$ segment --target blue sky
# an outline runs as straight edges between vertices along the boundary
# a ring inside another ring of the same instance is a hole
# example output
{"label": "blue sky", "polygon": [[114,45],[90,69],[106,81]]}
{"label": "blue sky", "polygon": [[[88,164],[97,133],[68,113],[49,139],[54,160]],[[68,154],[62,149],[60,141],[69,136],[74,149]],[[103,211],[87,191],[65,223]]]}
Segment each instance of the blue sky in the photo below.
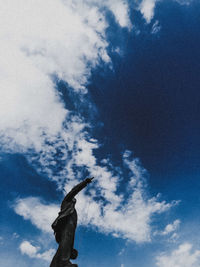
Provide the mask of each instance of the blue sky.
{"label": "blue sky", "polygon": [[134,1],[112,0],[99,2],[95,0],[76,1],[52,0],[44,1],[21,0],[14,3],[9,0],[3,4],[0,13],[1,30],[0,95],[0,139],[1,147],[0,156],[1,192],[0,265],[7,267],[49,266],[50,261],[56,249],[56,244],[50,226],[59,211],[59,205],[66,192],[85,177],[94,176],[96,181],[77,197],[77,209],[79,217],[75,245],[79,251],[78,264],[85,267],[105,266],[128,267],[200,267],[199,218],[199,186],[199,131],[199,98],[200,72],[199,68],[200,20],[200,4],[194,0],[148,0]]}

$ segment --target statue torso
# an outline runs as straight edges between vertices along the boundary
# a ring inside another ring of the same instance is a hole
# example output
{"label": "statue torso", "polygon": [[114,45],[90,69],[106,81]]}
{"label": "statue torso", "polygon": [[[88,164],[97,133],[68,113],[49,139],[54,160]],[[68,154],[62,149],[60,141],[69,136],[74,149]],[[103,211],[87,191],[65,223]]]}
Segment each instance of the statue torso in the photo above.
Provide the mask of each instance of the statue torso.
{"label": "statue torso", "polygon": [[61,209],[58,215],[58,216],[54,222],[53,221],[52,228],[55,230],[53,231],[57,231],[57,229],[59,226],[59,221],[60,221],[68,216],[72,215],[75,225],[77,222],[77,214],[75,208],[76,201],[74,197],[72,200],[68,201],[63,201],[61,205]]}

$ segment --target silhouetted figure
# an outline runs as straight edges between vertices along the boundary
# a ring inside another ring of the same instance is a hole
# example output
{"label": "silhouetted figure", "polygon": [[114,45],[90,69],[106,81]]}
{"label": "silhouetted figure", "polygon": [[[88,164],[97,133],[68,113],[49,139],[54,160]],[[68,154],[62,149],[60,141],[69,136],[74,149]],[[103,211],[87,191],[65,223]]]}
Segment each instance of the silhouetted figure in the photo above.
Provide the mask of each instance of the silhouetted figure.
{"label": "silhouetted figure", "polygon": [[75,196],[77,194],[90,183],[92,182],[93,178],[87,178],[82,182],[77,185],[67,194],[62,202],[61,206],[61,210],[58,216],[52,225],[57,243],[59,244],[57,251],[49,267],[78,267],[78,265],[70,263],[70,259],[76,259],[78,255],[78,251],[74,247],[74,242],[75,232],[77,224],[77,213],[75,209],[75,205],[76,201]]}

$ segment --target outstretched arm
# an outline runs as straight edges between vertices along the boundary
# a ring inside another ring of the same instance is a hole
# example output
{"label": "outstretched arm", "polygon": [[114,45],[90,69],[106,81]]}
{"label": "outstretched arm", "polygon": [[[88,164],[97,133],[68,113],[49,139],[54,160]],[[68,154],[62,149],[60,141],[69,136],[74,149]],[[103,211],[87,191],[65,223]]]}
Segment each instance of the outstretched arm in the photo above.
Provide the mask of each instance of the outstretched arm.
{"label": "outstretched arm", "polygon": [[84,188],[88,185],[87,184],[91,183],[94,178],[94,177],[92,178],[87,178],[83,181],[74,187],[65,197],[63,201],[69,201]]}

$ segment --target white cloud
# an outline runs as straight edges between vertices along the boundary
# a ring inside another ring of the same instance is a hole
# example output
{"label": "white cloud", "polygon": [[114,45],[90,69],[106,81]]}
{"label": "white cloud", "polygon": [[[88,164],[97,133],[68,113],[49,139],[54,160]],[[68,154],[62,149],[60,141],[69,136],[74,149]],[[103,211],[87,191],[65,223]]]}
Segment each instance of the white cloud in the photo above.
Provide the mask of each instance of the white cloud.
{"label": "white cloud", "polygon": [[22,254],[29,256],[31,258],[35,258],[44,260],[49,262],[52,258],[55,252],[55,250],[53,249],[51,249],[42,253],[39,253],[40,247],[33,246],[29,241],[23,241],[20,245],[20,247],[19,247]]}
{"label": "white cloud", "polygon": [[168,224],[165,228],[163,232],[161,232],[161,235],[167,235],[177,230],[180,225],[180,220],[175,220],[172,224]]}
{"label": "white cloud", "polygon": [[139,9],[143,16],[147,22],[148,24],[151,21],[154,15],[154,11],[156,4],[158,0],[142,0],[142,1],[139,6]]}
{"label": "white cloud", "polygon": [[185,244],[182,244],[176,249],[170,253],[164,253],[156,258],[157,262],[156,265],[159,267],[199,267],[200,265],[200,250],[195,250],[195,252],[192,248],[192,245],[188,243],[183,243]]}
{"label": "white cloud", "polygon": [[117,21],[121,27],[128,27],[130,30],[132,27],[129,16],[129,7],[127,1],[124,0],[120,1],[110,0],[108,1],[104,1],[108,4],[107,5],[112,11],[115,16]]}
{"label": "white cloud", "polygon": [[173,223],[166,225],[166,226],[163,231],[156,231],[155,230],[154,235],[157,235],[166,236],[171,234],[169,242],[170,241],[171,241],[175,240],[178,236],[176,232],[178,229],[180,225],[181,221],[177,219],[177,221],[176,219]]}
{"label": "white cloud", "polygon": [[36,254],[39,248],[32,245],[31,244],[30,242],[26,241],[25,241],[21,243],[20,246],[20,251],[24,254],[31,256],[29,257],[34,257]]}
{"label": "white cloud", "polygon": [[[129,4],[127,0],[102,0],[101,2],[97,0],[85,0],[84,2],[89,4],[89,6],[96,6],[101,9],[106,7],[107,9],[113,13],[115,19],[119,24],[122,27],[126,27],[131,28],[131,24],[129,10]],[[82,4],[82,3],[80,4],[80,1],[70,1],[77,7],[77,5],[83,5]],[[75,4],[73,3],[75,2]]]}
{"label": "white cloud", "polygon": [[66,132],[62,125],[69,116],[69,111],[65,109],[61,100],[55,89],[56,85],[52,77],[54,76],[66,82],[75,91],[80,94],[87,92],[86,86],[92,68],[96,67],[100,61],[110,64],[110,59],[106,51],[108,44],[106,39],[105,32],[108,26],[103,9],[109,9],[114,15],[118,23],[123,27],[130,27],[130,23],[128,15],[128,6],[127,2],[122,0],[114,1],[105,1],[101,2],[93,0],[79,1],[51,0],[43,1],[35,0],[1,1],[0,20],[0,24],[3,25],[0,30],[0,55],[1,59],[0,66],[0,129],[1,133],[0,140],[4,149],[11,151],[16,151],[25,152],[31,148],[38,152],[46,148],[45,144],[48,139],[56,141],[58,136]]}
{"label": "white cloud", "polygon": [[20,215],[26,220],[31,220],[32,223],[40,229],[45,232],[51,232],[51,224],[57,215],[59,208],[57,205],[51,204],[53,205],[48,205],[44,203],[41,203],[39,199],[33,197],[29,197],[25,199],[18,199],[14,207],[15,212]]}

